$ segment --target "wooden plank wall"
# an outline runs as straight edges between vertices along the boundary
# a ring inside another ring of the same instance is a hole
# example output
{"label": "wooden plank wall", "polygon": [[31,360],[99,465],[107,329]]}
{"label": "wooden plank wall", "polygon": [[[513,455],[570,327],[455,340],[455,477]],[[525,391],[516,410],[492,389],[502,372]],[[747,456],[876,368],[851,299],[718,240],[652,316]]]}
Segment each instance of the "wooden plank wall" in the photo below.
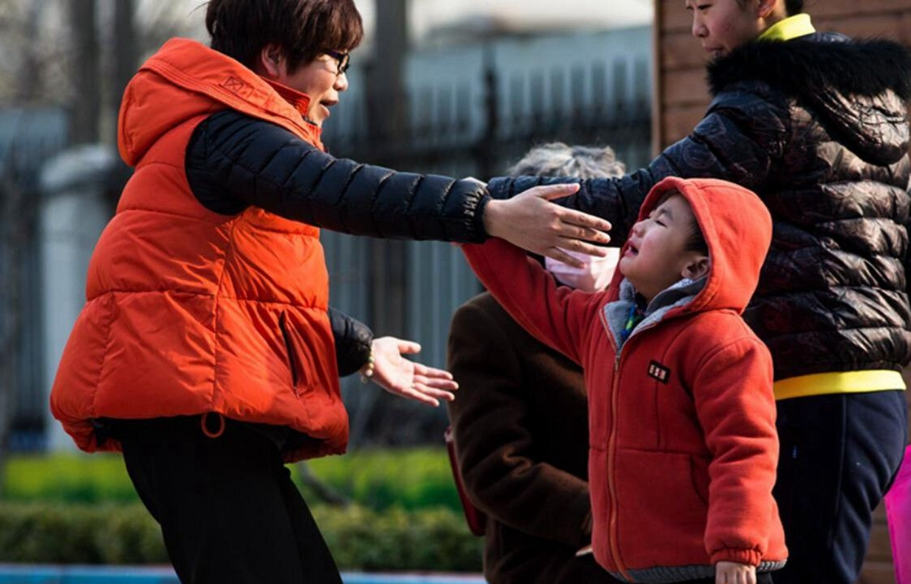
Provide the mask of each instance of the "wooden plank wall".
{"label": "wooden plank wall", "polygon": [[[683,0],[655,0],[655,52],[656,58],[654,104],[653,145],[656,153],[668,145],[686,136],[701,118],[709,101],[704,72],[705,56],[698,41],[691,36],[691,22]],[[837,31],[853,36],[890,38],[911,45],[911,0],[808,0],[806,6],[818,30]]]}
{"label": "wooden plank wall", "polygon": [[[702,117],[709,101],[704,72],[705,57],[698,40],[691,36],[691,21],[683,0],[655,0],[654,53],[656,57],[653,111],[653,149],[655,154],[665,147],[686,136]],[[911,0],[807,0],[806,10],[813,18],[816,29],[824,31],[837,31],[856,37],[873,37],[890,38],[911,46]],[[883,511],[878,508],[871,541],[860,584],[895,584],[888,532]]]}

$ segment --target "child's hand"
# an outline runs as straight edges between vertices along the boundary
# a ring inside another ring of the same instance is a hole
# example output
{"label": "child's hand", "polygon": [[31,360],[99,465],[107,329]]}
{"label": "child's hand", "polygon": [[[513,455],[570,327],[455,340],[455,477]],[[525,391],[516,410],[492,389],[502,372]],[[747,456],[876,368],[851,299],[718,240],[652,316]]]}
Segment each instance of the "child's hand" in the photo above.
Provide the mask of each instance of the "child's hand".
{"label": "child's hand", "polygon": [[575,553],[575,557],[581,557],[593,553],[593,547],[589,544],[579,549]]}
{"label": "child's hand", "polygon": [[756,584],[756,570],[754,566],[750,565],[731,562],[720,561],[716,565],[716,584]]}

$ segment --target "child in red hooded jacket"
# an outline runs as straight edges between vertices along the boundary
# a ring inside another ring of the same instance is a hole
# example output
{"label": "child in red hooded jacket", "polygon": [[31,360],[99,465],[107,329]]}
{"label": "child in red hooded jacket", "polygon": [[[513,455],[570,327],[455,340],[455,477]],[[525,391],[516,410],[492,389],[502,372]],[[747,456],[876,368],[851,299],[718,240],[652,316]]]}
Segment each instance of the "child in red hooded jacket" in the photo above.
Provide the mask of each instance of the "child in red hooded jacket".
{"label": "child in red hooded jacket", "polygon": [[667,178],[652,189],[622,250],[619,269],[607,291],[587,293],[560,286],[522,251],[501,240],[462,247],[476,274],[507,310],[528,332],[583,365],[590,404],[590,443],[589,468],[594,526],[592,546],[597,561],[614,576],[626,582],[717,582],[744,584],[771,581],[768,573],[783,566],[787,556],[782,527],[772,492],[778,455],[770,353],[740,317],[755,289],[771,239],[771,218],[761,200],[750,191],[725,181]]}

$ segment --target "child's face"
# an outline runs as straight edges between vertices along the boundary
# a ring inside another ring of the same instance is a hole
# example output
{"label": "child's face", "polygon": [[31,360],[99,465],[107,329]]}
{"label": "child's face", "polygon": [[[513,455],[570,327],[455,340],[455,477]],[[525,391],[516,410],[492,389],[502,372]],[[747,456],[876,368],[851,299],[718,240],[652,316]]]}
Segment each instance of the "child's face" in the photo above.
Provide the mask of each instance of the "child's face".
{"label": "child's face", "polygon": [[627,247],[619,261],[619,270],[648,302],[657,294],[685,277],[695,278],[705,274],[708,262],[706,256],[697,251],[687,251],[686,246],[693,229],[695,218],[687,200],[677,193],[668,197],[653,210],[645,220],[637,222],[632,228]]}
{"label": "child's face", "polygon": [[738,0],[685,0],[686,8],[692,15],[692,34],[701,41],[704,50],[714,58],[721,56],[740,46],[757,38],[761,33],[765,24],[760,16],[758,4],[769,4],[768,0],[761,2],[749,0],[742,5]]}

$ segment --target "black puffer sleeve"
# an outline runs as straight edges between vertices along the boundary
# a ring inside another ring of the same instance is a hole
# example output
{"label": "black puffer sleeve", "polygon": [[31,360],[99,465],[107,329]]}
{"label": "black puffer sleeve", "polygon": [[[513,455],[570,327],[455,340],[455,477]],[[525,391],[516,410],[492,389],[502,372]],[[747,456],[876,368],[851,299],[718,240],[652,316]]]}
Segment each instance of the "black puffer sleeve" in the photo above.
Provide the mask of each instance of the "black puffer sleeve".
{"label": "black puffer sleeve", "polygon": [[335,158],[322,152],[283,128],[232,110],[215,113],[198,125],[189,143],[185,159],[187,176],[191,189],[204,206],[218,213],[235,215],[251,204],[286,218],[344,233],[382,238],[463,242],[480,242],[487,238],[482,224],[484,207],[490,198],[485,187],[477,182],[432,175],[412,174]]}
{"label": "black puffer sleeve", "polygon": [[639,208],[652,187],[667,175],[688,178],[715,178],[737,183],[755,191],[761,191],[771,177],[771,168],[784,153],[790,128],[788,105],[783,95],[766,87],[759,87],[751,91],[744,87],[735,87],[718,95],[710,105],[706,114],[690,135],[667,148],[645,168],[622,177],[584,180],[565,178],[546,179],[539,177],[495,178],[487,186],[494,199],[507,199],[540,184],[580,182],[580,189],[575,195],[556,201],[562,205],[607,219],[614,225],[610,237],[616,245],[621,245],[628,237],[629,231],[638,217]]}
{"label": "black puffer sleeve", "polygon": [[368,326],[349,316],[337,310],[330,307],[328,311],[331,327],[335,341],[337,363],[340,378],[354,373],[367,363],[371,350],[371,346],[374,336],[372,331]]}
{"label": "black puffer sleeve", "polygon": [[536,186],[569,183],[580,183],[580,189],[575,195],[555,201],[561,205],[607,219],[613,226],[610,232],[611,245],[623,245],[638,215],[639,208],[652,187],[663,178],[676,174],[675,168],[664,159],[659,157],[647,168],[619,178],[595,179],[582,180],[570,178],[551,178],[524,176],[515,178],[493,178],[488,185],[493,199],[508,199]]}

